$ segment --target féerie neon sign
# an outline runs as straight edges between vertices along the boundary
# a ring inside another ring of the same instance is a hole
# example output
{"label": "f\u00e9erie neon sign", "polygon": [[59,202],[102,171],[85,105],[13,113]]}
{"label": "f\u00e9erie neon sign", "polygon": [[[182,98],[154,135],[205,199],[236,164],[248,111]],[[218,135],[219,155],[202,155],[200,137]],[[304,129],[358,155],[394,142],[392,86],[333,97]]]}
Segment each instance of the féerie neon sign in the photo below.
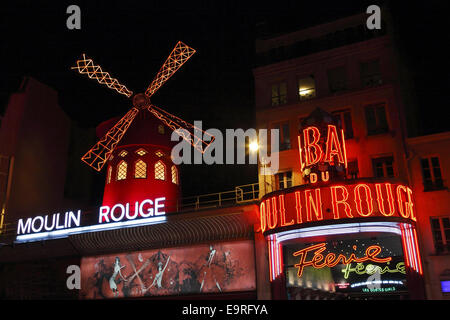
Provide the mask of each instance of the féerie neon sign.
{"label": "f\u00e9erie neon sign", "polygon": [[[348,258],[342,254],[337,255],[334,253],[329,253],[326,255],[321,254],[326,250],[326,243],[319,243],[292,253],[294,257],[299,257],[299,262],[293,266],[298,269],[297,277],[301,277],[303,273],[304,268],[310,266],[319,269],[326,267],[332,268],[338,264],[362,263],[367,261],[371,261],[377,263],[386,263],[391,261],[392,257],[382,258],[378,257],[381,251],[381,247],[377,245],[369,246],[365,251],[365,256],[358,258],[356,257],[355,253],[351,253]],[[307,261],[308,253],[313,252],[313,257],[308,260]],[[357,246],[352,246],[355,251]]]}
{"label": "f\u00e9erie neon sign", "polygon": [[342,271],[344,274],[344,279],[348,279],[350,274],[353,272],[358,275],[366,275],[364,274],[371,275],[377,273],[381,275],[388,273],[397,273],[406,274],[405,262],[398,262],[395,266],[395,268],[391,268],[387,265],[383,267],[377,265],[369,264],[358,263],[353,268],[351,263],[346,265],[346,266]]}

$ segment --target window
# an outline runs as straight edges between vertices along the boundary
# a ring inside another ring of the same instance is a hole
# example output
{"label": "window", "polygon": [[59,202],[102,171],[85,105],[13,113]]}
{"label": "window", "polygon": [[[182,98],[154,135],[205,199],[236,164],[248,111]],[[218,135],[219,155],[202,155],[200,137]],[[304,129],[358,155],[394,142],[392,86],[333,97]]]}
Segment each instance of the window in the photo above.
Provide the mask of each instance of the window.
{"label": "window", "polygon": [[394,160],[392,156],[387,156],[389,157],[383,157],[372,159],[372,163],[374,172],[374,177],[394,177],[394,171],[393,164]]}
{"label": "window", "polygon": [[380,85],[382,84],[382,78],[380,70],[379,62],[378,58],[377,60],[375,60],[364,62],[360,64],[360,68],[361,82],[363,87],[370,87]]}
{"label": "window", "polygon": [[163,157],[164,155],[165,154],[161,151],[159,150],[155,152],[155,155],[159,157]]}
{"label": "window", "polygon": [[343,91],[347,89],[347,77],[346,70],[344,66],[343,66],[328,70],[327,75],[328,73],[328,79],[329,89],[331,93],[334,93],[339,91]]}
{"label": "window", "polygon": [[431,157],[421,158],[422,175],[423,177],[424,191],[440,190],[444,188],[443,180],[442,178],[439,159],[436,155]]}
{"label": "window", "polygon": [[298,81],[298,90],[299,100],[306,100],[315,97],[315,81],[313,76],[311,76],[306,78],[300,79]]}
{"label": "window", "polygon": [[159,125],[158,126],[158,132],[159,134],[163,134],[165,133],[165,129],[163,125],[161,124]]}
{"label": "window", "polygon": [[357,159],[353,160],[348,161],[347,168],[347,174],[349,179],[357,179],[358,177],[359,172],[358,163]]}
{"label": "window", "polygon": [[287,122],[278,123],[273,125],[273,129],[278,129],[279,131],[279,151],[289,150],[291,148],[290,135],[289,122],[285,121]]}
{"label": "window", "polygon": [[172,183],[173,183],[177,185],[178,185],[178,174],[177,169],[174,165],[171,167]]}
{"label": "window", "polygon": [[347,109],[348,110],[343,110],[332,112],[332,114],[338,118],[344,131],[345,138],[347,139],[351,139],[354,137],[353,132],[352,123],[351,110]]}
{"label": "window", "polygon": [[271,102],[272,107],[273,106],[277,106],[288,103],[287,102],[287,84],[284,82],[276,84],[272,84]]}
{"label": "window", "polygon": [[385,103],[381,103],[379,104],[375,104],[366,106],[365,109],[366,123],[368,130],[368,135],[374,135],[384,133],[388,133],[389,129],[386,116]]}
{"label": "window", "polygon": [[292,185],[292,171],[289,171],[285,172],[279,173],[275,175],[276,183],[277,187],[278,185],[278,190],[280,190],[291,187]]}
{"label": "window", "polygon": [[158,161],[155,165],[155,179],[158,180],[165,180],[165,165],[160,161]]}
{"label": "window", "polygon": [[122,150],[119,154],[120,157],[124,157],[129,153],[125,150]]}
{"label": "window", "polygon": [[140,156],[143,156],[148,153],[147,152],[146,150],[141,148],[142,149],[137,150],[136,153],[137,154]]}
{"label": "window", "polygon": [[142,160],[138,160],[135,164],[135,168],[134,177],[137,178],[147,178],[147,164]]}
{"label": "window", "polygon": [[110,166],[108,167],[107,176],[107,183],[108,185],[111,181],[112,171],[112,166]]}
{"label": "window", "polygon": [[431,218],[431,226],[434,240],[435,248],[437,254],[442,253],[450,253],[450,217],[449,216],[445,217],[441,217]]}
{"label": "window", "polygon": [[126,179],[127,175],[127,163],[125,161],[121,161],[118,166],[117,171],[117,181]]}

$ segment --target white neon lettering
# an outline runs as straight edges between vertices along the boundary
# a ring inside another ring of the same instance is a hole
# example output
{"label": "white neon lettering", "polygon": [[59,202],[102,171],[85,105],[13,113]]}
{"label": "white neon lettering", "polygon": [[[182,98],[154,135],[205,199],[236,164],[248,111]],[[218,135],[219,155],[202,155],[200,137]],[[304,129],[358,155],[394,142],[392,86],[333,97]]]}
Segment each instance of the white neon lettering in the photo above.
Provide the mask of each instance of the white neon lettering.
{"label": "white neon lettering", "polygon": [[108,215],[110,210],[109,206],[101,206],[99,210],[99,218],[98,223],[103,223],[103,221],[104,221],[108,223],[109,222],[109,218]]}
{"label": "white neon lettering", "polygon": [[[126,218],[129,220],[135,219],[137,217],[138,211],[138,202],[136,202],[134,208],[134,215],[132,216],[130,216],[130,213],[128,209],[126,213]],[[126,207],[129,208],[129,206]]]}
{"label": "white neon lettering", "polygon": [[46,215],[45,218],[45,222],[44,227],[46,231],[49,231],[54,229],[56,222],[55,218],[57,217],[54,215],[52,215],[52,223],[51,227],[48,227],[48,217],[50,216]]}
{"label": "white neon lettering", "polygon": [[[125,207],[121,204],[117,204],[113,206],[111,210],[111,219],[116,222],[122,220],[125,214]],[[114,214],[114,212],[116,208],[120,208],[121,212],[120,216],[117,218]],[[127,204],[127,207],[129,207],[129,204]]]}
{"label": "white neon lettering", "polygon": [[64,229],[65,227],[65,225],[59,225],[60,215],[58,212],[56,215],[57,216],[56,219],[56,229]]}
{"label": "white neon lettering", "polygon": [[164,215],[165,213],[165,211],[159,211],[160,208],[164,208],[164,203],[160,204],[159,202],[161,201],[165,201],[165,197],[161,197],[156,199],[155,200],[155,215]]}
{"label": "white neon lettering", "polygon": [[23,219],[19,219],[18,224],[17,234],[19,235],[20,234],[30,233],[31,224],[32,222],[32,218],[28,218],[26,221],[25,225],[24,226]]}
{"label": "white neon lettering", "polygon": [[149,203],[151,205],[153,205],[153,201],[148,199],[147,199],[143,201],[142,201],[139,207],[139,214],[144,218],[149,218],[147,217],[153,216],[153,208],[151,208],[147,209],[147,213],[145,213],[143,212],[143,208],[144,204]]}
{"label": "white neon lettering", "polygon": [[[40,216],[36,216],[33,220],[31,226],[32,231],[35,232],[40,232],[42,229],[44,225],[44,218]],[[35,227],[35,222],[39,220],[40,222],[40,224],[38,228]]]}
{"label": "white neon lettering", "polygon": [[[76,216],[75,216],[74,212],[70,211],[69,212],[65,214],[69,216],[68,217],[69,225],[68,226],[69,228],[75,226],[80,226],[81,218],[81,210],[78,210]],[[72,221],[73,223],[75,225],[72,225]]]}

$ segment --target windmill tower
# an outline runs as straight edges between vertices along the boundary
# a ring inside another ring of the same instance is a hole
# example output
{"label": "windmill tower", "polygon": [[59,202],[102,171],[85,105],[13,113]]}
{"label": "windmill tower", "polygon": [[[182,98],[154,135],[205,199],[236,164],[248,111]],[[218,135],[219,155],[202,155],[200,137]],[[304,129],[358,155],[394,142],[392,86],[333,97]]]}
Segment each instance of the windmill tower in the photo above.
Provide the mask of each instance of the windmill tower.
{"label": "windmill tower", "polygon": [[181,42],[178,42],[162,66],[154,79],[144,93],[135,94],[117,80],[111,76],[83,54],[83,58],[77,62],[73,69],[126,96],[132,100],[133,107],[121,118],[114,118],[101,123],[97,128],[97,135],[102,138],[80,159],[98,172],[106,165],[106,176],[103,205],[113,206],[118,203],[123,204],[129,203],[131,208],[136,201],[164,197],[166,212],[174,211],[176,207],[176,202],[180,195],[180,180],[178,167],[173,164],[170,155],[173,143],[170,138],[173,130],[201,153],[213,142],[214,137],[187,122],[152,104],[150,99],[157,90],[194,54],[195,50]]}

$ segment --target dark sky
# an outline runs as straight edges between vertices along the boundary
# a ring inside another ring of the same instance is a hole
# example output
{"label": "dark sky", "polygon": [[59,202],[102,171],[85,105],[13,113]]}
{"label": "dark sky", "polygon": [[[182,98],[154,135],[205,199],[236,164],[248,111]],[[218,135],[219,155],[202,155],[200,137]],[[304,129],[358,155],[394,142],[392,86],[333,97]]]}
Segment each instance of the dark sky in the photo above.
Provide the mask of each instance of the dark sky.
{"label": "dark sky", "polygon": [[[60,104],[73,121],[83,127],[92,127],[113,116],[124,114],[131,106],[131,102],[125,97],[69,69],[84,52],[103,68],[134,92],[145,91],[176,42],[181,40],[198,51],[152,98],[153,103],[191,122],[201,119],[206,128],[249,128],[254,126],[254,106],[252,69],[254,65],[254,40],[263,30],[266,35],[287,32],[365,11],[368,4],[380,4],[380,1],[274,1],[268,2],[220,1],[127,1],[21,1],[1,2],[1,70],[0,89],[2,109],[8,95],[16,89],[23,75],[30,75],[58,90]],[[435,114],[446,112],[450,89],[448,35],[446,1],[395,1],[390,4],[405,61],[411,70],[422,122],[419,126],[425,134],[449,130],[446,118]],[[210,166],[201,170],[188,168],[183,176],[185,188],[199,193],[228,190],[238,185],[257,181],[255,166]],[[66,8],[72,3],[81,6],[82,30],[67,30],[66,25]],[[218,181],[212,182],[211,177],[216,177]]]}

